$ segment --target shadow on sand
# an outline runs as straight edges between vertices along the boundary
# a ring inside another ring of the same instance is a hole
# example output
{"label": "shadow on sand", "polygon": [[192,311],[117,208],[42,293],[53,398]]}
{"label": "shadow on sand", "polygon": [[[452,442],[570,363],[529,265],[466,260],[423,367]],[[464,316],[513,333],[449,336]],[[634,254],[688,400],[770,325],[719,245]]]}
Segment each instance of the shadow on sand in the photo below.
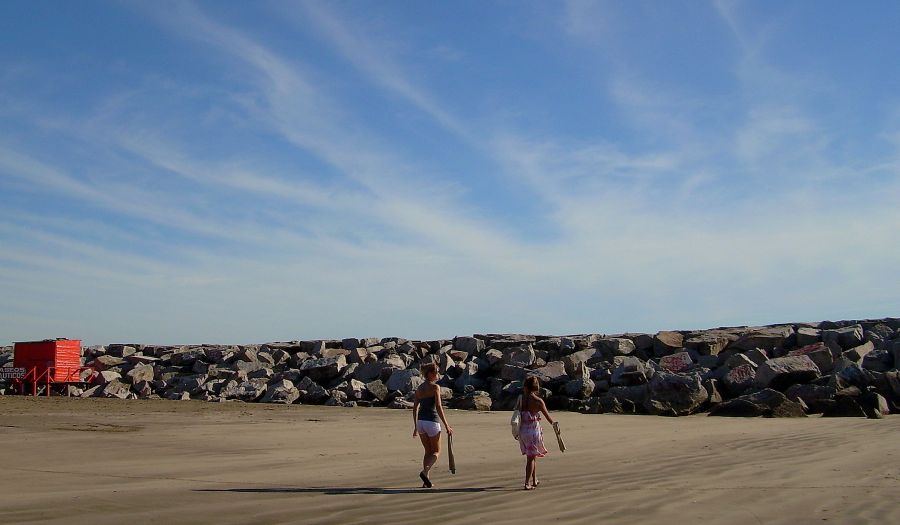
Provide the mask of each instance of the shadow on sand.
{"label": "shadow on sand", "polygon": [[505,487],[481,487],[459,488],[391,488],[369,487],[353,487],[349,488],[337,487],[311,487],[307,488],[285,487],[261,487],[255,488],[207,489],[194,489],[195,492],[219,492],[242,493],[312,493],[330,495],[363,495],[367,494],[380,495],[405,494],[452,493],[470,493],[507,491],[512,489]]}

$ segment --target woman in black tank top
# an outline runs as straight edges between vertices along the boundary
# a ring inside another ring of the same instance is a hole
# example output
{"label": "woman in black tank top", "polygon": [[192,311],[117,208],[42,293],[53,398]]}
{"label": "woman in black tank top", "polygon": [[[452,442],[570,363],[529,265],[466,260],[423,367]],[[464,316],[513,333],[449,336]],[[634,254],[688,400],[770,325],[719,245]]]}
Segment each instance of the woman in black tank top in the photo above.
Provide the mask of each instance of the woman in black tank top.
{"label": "woman in black tank top", "polygon": [[440,388],[436,383],[438,379],[437,366],[432,362],[421,367],[422,376],[427,380],[416,389],[413,407],[413,414],[414,426],[413,437],[420,436],[425,452],[423,459],[423,468],[419,475],[423,482],[423,487],[429,488],[433,487],[429,474],[431,469],[436,462],[440,453],[441,443],[441,421],[446,428],[448,434],[452,435],[453,431],[446,420],[440,396]]}

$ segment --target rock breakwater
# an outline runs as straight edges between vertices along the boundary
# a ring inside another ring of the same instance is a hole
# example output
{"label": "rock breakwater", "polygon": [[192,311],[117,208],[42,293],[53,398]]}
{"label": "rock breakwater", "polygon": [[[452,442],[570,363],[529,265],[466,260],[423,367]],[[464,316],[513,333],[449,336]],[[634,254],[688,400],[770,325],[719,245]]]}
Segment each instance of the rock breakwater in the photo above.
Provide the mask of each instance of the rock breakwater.
{"label": "rock breakwater", "polygon": [[[539,336],[516,334],[483,334],[419,342],[398,337],[277,342],[254,345],[178,345],[112,344],[84,349],[85,388],[69,386],[69,394],[85,397],[256,402],[287,404],[322,404],[332,406],[382,406],[408,409],[413,390],[423,381],[418,370],[424,362],[436,362],[441,372],[442,397],[450,408],[478,410],[511,410],[527,376],[539,376],[550,409],[595,413],[645,414],[679,416],[703,412],[720,416],[802,417],[808,414],[878,418],[900,408],[900,318],[811,323],[604,335]],[[0,353],[0,366],[12,366],[11,347]],[[0,393],[10,390],[0,383]]]}

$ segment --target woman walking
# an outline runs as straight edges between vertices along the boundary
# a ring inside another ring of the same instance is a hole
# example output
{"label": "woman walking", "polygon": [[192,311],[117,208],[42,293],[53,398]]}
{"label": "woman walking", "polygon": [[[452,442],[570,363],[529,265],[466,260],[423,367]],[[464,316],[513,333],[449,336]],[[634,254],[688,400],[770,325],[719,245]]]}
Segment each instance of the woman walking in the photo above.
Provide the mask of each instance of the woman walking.
{"label": "woman walking", "polygon": [[540,422],[542,413],[552,425],[556,424],[548,412],[545,403],[540,397],[540,383],[537,377],[531,376],[524,381],[523,393],[518,407],[521,420],[518,438],[521,452],[526,457],[524,490],[532,490],[541,483],[536,477],[536,459],[545,456],[548,452],[543,443],[543,435]]}
{"label": "woman walking", "polygon": [[441,421],[446,428],[448,435],[452,435],[453,431],[446,420],[440,396],[440,388],[436,383],[438,379],[437,366],[432,362],[421,367],[421,372],[426,381],[416,389],[413,407],[414,426],[413,437],[420,436],[425,452],[423,460],[423,468],[419,475],[423,482],[423,487],[432,488],[433,484],[429,475],[431,469],[438,459],[441,446]]}

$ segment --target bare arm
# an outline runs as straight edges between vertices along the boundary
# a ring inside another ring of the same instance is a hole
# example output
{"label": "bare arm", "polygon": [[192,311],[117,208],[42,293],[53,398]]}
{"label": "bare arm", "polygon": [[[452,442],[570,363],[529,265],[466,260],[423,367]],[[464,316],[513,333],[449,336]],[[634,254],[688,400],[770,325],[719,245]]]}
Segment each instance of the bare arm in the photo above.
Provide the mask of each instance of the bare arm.
{"label": "bare arm", "polygon": [[417,424],[417,420],[419,405],[419,400],[418,396],[415,396],[412,410],[413,420],[414,431],[413,432],[413,437],[416,437],[418,434],[417,427],[416,422]]}
{"label": "bare arm", "polygon": [[441,420],[446,428],[449,435],[453,435],[453,430],[450,426],[445,417],[442,401],[440,393],[441,393],[439,386],[435,386],[435,392],[434,394],[436,410]]}
{"label": "bare arm", "polygon": [[545,416],[549,423],[553,424],[555,423],[553,419],[550,415],[546,407],[545,403],[542,399],[538,398],[539,405],[539,409],[541,413]]}

